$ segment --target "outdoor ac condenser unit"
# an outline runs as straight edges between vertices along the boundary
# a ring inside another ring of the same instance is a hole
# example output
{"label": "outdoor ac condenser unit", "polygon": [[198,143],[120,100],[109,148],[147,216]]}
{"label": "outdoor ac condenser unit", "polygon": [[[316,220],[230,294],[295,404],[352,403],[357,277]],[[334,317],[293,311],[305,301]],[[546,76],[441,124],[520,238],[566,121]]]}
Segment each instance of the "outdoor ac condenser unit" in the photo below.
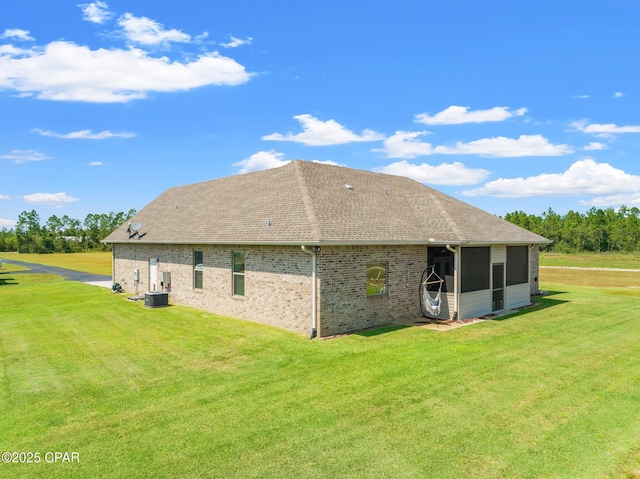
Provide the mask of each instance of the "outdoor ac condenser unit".
{"label": "outdoor ac condenser unit", "polygon": [[155,308],[164,307],[168,306],[168,293],[160,291],[155,291],[151,292],[145,292],[145,307],[150,308]]}

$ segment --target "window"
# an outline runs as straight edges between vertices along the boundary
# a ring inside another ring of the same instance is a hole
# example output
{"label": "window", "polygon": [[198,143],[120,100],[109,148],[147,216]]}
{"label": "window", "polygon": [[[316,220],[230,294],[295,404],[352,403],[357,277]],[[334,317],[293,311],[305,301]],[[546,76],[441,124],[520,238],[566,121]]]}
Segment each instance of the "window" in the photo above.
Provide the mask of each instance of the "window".
{"label": "window", "polygon": [[387,265],[384,263],[368,263],[366,272],[367,280],[366,288],[367,296],[386,294]]}
{"label": "window", "polygon": [[245,296],[245,254],[241,252],[233,252],[233,296]]}
{"label": "window", "polygon": [[529,282],[528,259],[528,246],[507,246],[507,261],[506,282],[507,286],[527,283]]}
{"label": "window", "polygon": [[463,293],[482,290],[486,290],[490,289],[490,247],[467,247],[461,249],[461,292]]}
{"label": "window", "polygon": [[193,285],[194,289],[203,289],[203,251],[194,251],[193,258],[193,269],[194,267]]}

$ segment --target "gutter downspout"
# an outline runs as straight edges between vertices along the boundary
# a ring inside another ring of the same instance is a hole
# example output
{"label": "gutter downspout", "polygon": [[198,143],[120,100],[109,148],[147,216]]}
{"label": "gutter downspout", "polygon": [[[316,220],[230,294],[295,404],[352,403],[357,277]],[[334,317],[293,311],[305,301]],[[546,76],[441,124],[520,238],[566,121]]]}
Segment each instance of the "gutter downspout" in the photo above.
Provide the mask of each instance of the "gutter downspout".
{"label": "gutter downspout", "polygon": [[312,255],[312,327],[310,337],[309,339],[314,339],[317,335],[317,279],[316,281],[317,273],[317,261],[316,252],[319,247],[313,247],[312,251],[306,250],[306,245],[302,245],[301,248],[303,252]]}
{"label": "gutter downspout", "polygon": [[458,320],[458,292],[459,288],[458,284],[459,268],[459,252],[454,248],[447,244],[446,249],[454,254],[454,305],[453,320],[456,321]]}

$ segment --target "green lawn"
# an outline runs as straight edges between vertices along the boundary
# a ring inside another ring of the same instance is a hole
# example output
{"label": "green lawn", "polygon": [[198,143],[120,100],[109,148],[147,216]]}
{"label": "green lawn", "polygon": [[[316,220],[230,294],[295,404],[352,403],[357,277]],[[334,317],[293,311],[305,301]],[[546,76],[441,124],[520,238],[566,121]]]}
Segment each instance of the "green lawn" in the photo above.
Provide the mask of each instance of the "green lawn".
{"label": "green lawn", "polygon": [[443,333],[419,328],[387,328],[325,341],[310,341],[298,335],[253,323],[228,319],[185,307],[150,310],[103,289],[44,275],[13,275],[16,284],[0,285],[0,451],[47,452],[79,452],[80,464],[0,464],[0,477],[129,478],[165,477],[276,478],[338,477],[355,478],[516,478],[525,477],[608,478],[640,477],[640,290],[631,288],[592,288],[549,283],[542,286],[553,291],[538,308],[498,321],[489,321]]}
{"label": "green lawn", "polygon": [[112,252],[66,253],[40,254],[29,254],[13,252],[0,252],[0,258],[11,260],[15,260],[65,268],[90,273],[107,275],[111,276],[112,272]]}
{"label": "green lawn", "polygon": [[16,265],[8,264],[4,262],[3,263],[1,268],[0,266],[0,274],[4,273],[8,273],[18,271],[25,271],[29,269],[25,267]]}
{"label": "green lawn", "polygon": [[541,253],[540,258],[540,265],[545,266],[562,266],[585,267],[611,268],[632,269],[640,269],[640,254],[636,253],[590,253],[570,254],[548,253]]}

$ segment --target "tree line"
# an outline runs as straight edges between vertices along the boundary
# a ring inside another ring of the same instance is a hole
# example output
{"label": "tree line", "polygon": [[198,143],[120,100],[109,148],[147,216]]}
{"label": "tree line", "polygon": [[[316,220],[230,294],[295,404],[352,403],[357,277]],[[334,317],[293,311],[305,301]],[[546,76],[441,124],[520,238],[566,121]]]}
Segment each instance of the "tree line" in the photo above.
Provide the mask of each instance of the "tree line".
{"label": "tree line", "polygon": [[623,205],[617,210],[613,208],[599,209],[593,207],[585,213],[570,211],[564,215],[557,214],[550,208],[539,216],[518,211],[506,214],[504,219],[510,222],[554,241],[549,245],[542,246],[541,250],[565,253],[592,252],[635,252],[640,250],[640,209],[633,207],[629,208]]}
{"label": "tree line", "polygon": [[[629,208],[623,205],[617,210],[613,208],[601,209],[593,207],[585,213],[570,211],[563,216],[550,209],[538,216],[520,211],[505,214],[504,219],[528,230],[552,240],[551,244],[542,246],[541,250],[565,253],[592,252],[633,252],[640,251],[640,209],[633,207]],[[65,215],[61,217],[53,215],[43,224],[39,215],[35,210],[22,212],[14,229],[0,229],[0,251],[17,251],[27,253],[75,252],[95,250],[103,251],[111,249],[101,241],[115,229],[123,224],[136,213],[135,208],[125,212],[102,214],[88,214],[83,222]]]}
{"label": "tree line", "polygon": [[96,250],[101,251],[110,250],[109,246],[103,244],[102,240],[136,213],[135,208],[125,212],[102,214],[88,214],[83,221],[65,215],[61,217],[54,215],[48,218],[43,225],[39,215],[35,210],[22,212],[19,217],[14,229],[3,228],[0,232],[0,251],[17,251],[21,253],[60,253],[89,251]]}

